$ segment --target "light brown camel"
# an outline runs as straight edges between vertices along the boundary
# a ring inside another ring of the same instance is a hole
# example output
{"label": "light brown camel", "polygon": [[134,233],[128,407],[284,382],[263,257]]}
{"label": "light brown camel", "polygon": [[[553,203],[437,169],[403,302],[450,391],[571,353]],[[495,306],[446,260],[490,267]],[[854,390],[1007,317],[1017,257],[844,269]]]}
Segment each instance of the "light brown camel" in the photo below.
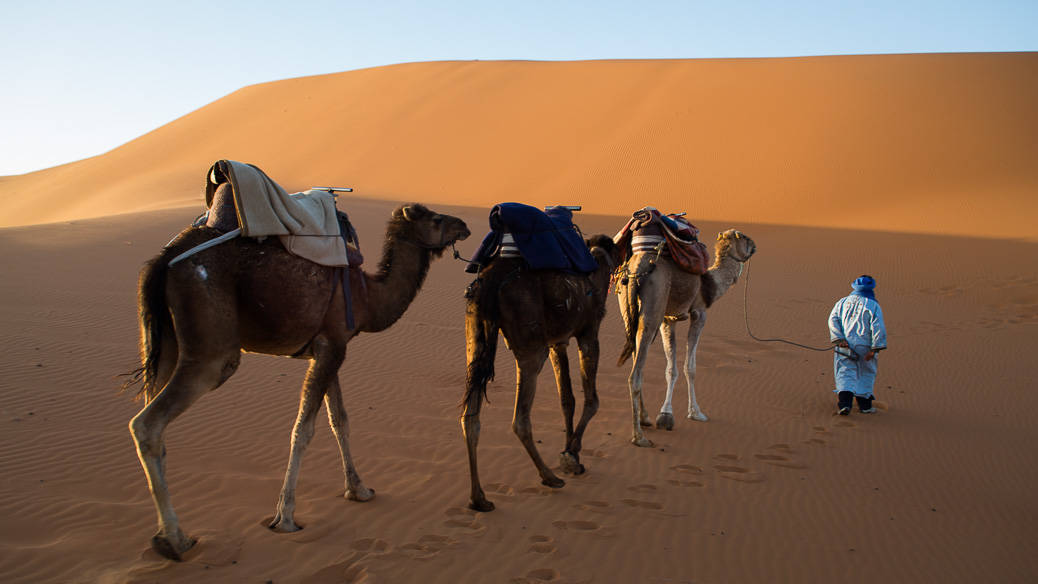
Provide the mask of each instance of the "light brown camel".
{"label": "light brown camel", "polygon": [[702,277],[683,271],[670,258],[652,253],[636,253],[626,263],[617,289],[619,302],[627,331],[627,341],[618,362],[621,366],[633,353],[634,357],[629,383],[633,415],[633,443],[638,446],[652,446],[652,442],[644,436],[641,426],[651,426],[642,396],[643,371],[649,348],[658,331],[662,334],[664,350],[667,358],[666,376],[668,387],[665,400],[656,421],[657,428],[673,429],[672,397],[677,378],[677,365],[675,353],[675,322],[688,319],[690,324],[684,370],[689,390],[688,419],[707,421],[695,398],[696,349],[706,322],[707,309],[736,282],[742,271],[743,265],[756,252],[756,245],[752,239],[736,230],[731,229],[718,234],[715,246],[715,262]]}
{"label": "light brown camel", "polygon": [[161,555],[176,560],[196,542],[182,533],[166,484],[164,432],[168,424],[204,394],[220,386],[236,371],[243,351],[310,359],[291,440],[290,458],[271,529],[288,532],[300,529],[294,520],[296,482],[302,457],[314,431],[315,419],[324,398],[332,431],[338,441],[344,469],[347,500],[367,501],[375,492],[364,486],[354,466],[348,447],[348,428],[338,375],[349,341],[361,332],[381,332],[398,320],[415,297],[428,272],[431,258],[440,256],[445,247],[470,235],[463,220],[413,204],[395,209],[388,224],[381,262],[375,276],[353,269],[350,281],[355,327],[348,330],[338,271],[288,253],[277,239],[237,238],[206,250],[167,268],[169,260],[182,252],[219,234],[210,228],[188,228],[142,270],[139,287],[139,316],[142,334],[140,379],[146,404],[129,424],[158,514],[158,531],[151,543]]}
{"label": "light brown camel", "polygon": [[[478,478],[477,449],[480,430],[480,412],[488,381],[493,378],[498,332],[503,333],[508,347],[514,354],[517,370],[517,389],[512,428],[527,451],[546,486],[560,489],[565,483],[552,472],[540,457],[532,435],[530,412],[536,389],[536,381],[547,357],[551,356],[566,427],[566,445],[560,456],[560,466],[566,473],[581,474],[585,470],[579,459],[582,437],[587,425],[598,409],[596,379],[599,354],[598,331],[606,310],[606,300],[611,272],[619,262],[619,251],[609,236],[597,235],[585,241],[599,267],[590,274],[577,274],[556,270],[531,270],[521,258],[498,257],[481,270],[469,293],[466,311],[467,381],[462,424],[468,450],[471,485],[470,509],[489,512],[495,507],[486,497]],[[570,337],[577,338],[584,397],[582,416],[574,428],[575,401],[570,379],[567,348]]]}

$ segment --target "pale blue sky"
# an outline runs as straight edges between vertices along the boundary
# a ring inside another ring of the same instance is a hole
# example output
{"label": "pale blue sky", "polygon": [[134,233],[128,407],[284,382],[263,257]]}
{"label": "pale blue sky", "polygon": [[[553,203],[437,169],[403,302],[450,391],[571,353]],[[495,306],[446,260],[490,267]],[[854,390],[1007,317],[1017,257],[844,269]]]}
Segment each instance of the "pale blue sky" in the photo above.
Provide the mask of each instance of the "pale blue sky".
{"label": "pale blue sky", "polygon": [[296,0],[271,6],[242,1],[0,0],[0,82],[0,175],[28,172],[101,154],[249,84],[412,61],[471,59],[575,60],[617,58],[690,58],[803,56],[807,55],[1038,50],[1038,0],[704,1],[502,1]]}

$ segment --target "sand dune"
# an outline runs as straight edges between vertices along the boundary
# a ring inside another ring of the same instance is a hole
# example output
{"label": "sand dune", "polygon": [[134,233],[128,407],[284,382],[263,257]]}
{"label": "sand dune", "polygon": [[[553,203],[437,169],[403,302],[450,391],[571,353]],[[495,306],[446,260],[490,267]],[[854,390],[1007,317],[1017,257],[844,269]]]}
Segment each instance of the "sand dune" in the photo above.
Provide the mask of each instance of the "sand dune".
{"label": "sand dune", "polygon": [[579,202],[595,213],[623,214],[650,201],[701,219],[995,237],[1034,238],[1038,206],[1038,111],[1037,53],[854,56],[775,59],[556,62],[441,62],[405,64],[249,86],[103,155],[31,174],[0,178],[0,226],[32,224],[196,204],[205,169],[216,159],[229,158],[255,163],[292,191],[325,182],[352,186],[364,197],[387,200],[414,200],[482,206],[494,201],[517,200],[534,204]]}

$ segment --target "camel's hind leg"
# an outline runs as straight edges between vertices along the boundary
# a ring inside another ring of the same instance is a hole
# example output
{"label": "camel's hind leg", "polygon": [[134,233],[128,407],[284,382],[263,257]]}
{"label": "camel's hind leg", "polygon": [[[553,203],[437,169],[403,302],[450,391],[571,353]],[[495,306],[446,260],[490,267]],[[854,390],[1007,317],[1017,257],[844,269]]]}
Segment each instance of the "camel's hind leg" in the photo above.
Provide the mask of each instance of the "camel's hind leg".
{"label": "camel's hind leg", "polygon": [[343,464],[345,476],[345,497],[351,500],[365,502],[375,497],[375,491],[364,486],[355,468],[349,449],[348,438],[349,434],[348,417],[342,401],[341,387],[337,375],[332,377],[325,398],[325,402],[331,428],[338,442]]}
{"label": "camel's hind leg", "polygon": [[584,399],[582,415],[567,445],[566,454],[570,455],[571,468],[567,468],[564,463],[563,469],[576,474],[582,474],[586,468],[579,462],[579,454],[582,449],[582,437],[592,417],[597,413],[599,406],[596,383],[600,349],[597,330],[578,337],[578,344]]}
{"label": "camel's hind leg", "polygon": [[533,350],[530,354],[516,357],[517,369],[517,391],[512,428],[525,448],[536,467],[542,479],[542,484],[554,488],[560,488],[566,483],[554,474],[543,461],[536,447],[532,434],[532,428],[530,414],[536,390],[536,380],[548,355],[548,347],[543,347]]}
{"label": "camel's hind leg", "polygon": [[297,531],[302,528],[294,522],[295,498],[295,490],[302,458],[314,432],[315,420],[323,398],[344,359],[346,346],[335,346],[327,339],[319,337],[313,343],[314,354],[302,388],[299,410],[292,434],[289,462],[273,520],[269,525],[274,531],[289,532]]}
{"label": "camel's hind leg", "polygon": [[484,391],[485,381],[478,388],[472,385],[476,383],[470,380],[462,417],[462,428],[466,441],[470,473],[471,490],[469,508],[481,512],[488,512],[494,510],[494,504],[487,499],[480,483],[478,471],[477,456],[478,443],[481,428],[480,417]]}
{"label": "camel's hind leg", "polygon": [[572,387],[567,350],[567,344],[561,343],[551,347],[549,354],[553,369],[559,394],[564,420],[566,436],[564,449],[559,458],[560,466],[564,472],[579,474],[584,470],[579,464],[578,456],[570,450],[574,432],[575,399]]}
{"label": "camel's hind leg", "polygon": [[221,359],[209,359],[202,361],[181,356],[166,386],[128,423],[157,510],[159,530],[152,539],[152,544],[156,551],[167,558],[180,561],[182,555],[194,545],[195,540],[184,535],[172,505],[165,476],[166,466],[166,451],[164,443],[164,433],[167,426],[201,396],[223,383],[236,369],[240,360],[240,353],[236,351]]}
{"label": "camel's hind leg", "polygon": [[[663,320],[664,303],[660,301],[654,302],[642,302],[642,312],[639,319],[639,327],[636,338],[636,346],[632,366],[632,370],[628,380],[632,407],[633,425],[633,432],[632,443],[641,447],[649,447],[653,445],[652,441],[645,437],[641,426],[651,426],[648,413],[644,405],[643,394],[643,372],[651,344]],[[646,290],[649,286],[643,286],[642,291]]]}

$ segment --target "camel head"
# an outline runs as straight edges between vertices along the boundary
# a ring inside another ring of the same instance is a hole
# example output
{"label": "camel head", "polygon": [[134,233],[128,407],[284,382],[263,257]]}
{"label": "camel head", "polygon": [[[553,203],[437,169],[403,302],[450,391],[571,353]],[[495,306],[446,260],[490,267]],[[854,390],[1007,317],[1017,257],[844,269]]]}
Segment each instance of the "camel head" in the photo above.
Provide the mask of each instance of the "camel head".
{"label": "camel head", "polygon": [[718,234],[715,246],[715,256],[719,258],[726,255],[742,263],[749,260],[756,250],[756,244],[751,238],[735,229],[730,229]]}
{"label": "camel head", "polygon": [[447,247],[458,241],[464,240],[471,234],[464,221],[454,216],[437,213],[418,203],[410,203],[395,210],[391,221],[391,225],[398,236],[406,238],[415,244],[439,254]]}
{"label": "camel head", "polygon": [[622,250],[614,242],[610,236],[599,234],[586,239],[585,242],[590,252],[600,266],[605,266],[611,271],[615,269],[619,264],[622,258]]}

